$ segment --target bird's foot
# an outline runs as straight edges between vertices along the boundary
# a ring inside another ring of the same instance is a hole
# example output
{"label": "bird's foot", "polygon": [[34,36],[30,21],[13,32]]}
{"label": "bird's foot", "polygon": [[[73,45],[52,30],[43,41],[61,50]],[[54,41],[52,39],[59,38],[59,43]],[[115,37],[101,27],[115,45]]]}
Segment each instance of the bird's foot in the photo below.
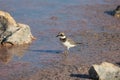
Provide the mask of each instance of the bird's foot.
{"label": "bird's foot", "polygon": [[67,56],[68,55],[68,51],[66,51],[68,50],[64,51],[64,55]]}

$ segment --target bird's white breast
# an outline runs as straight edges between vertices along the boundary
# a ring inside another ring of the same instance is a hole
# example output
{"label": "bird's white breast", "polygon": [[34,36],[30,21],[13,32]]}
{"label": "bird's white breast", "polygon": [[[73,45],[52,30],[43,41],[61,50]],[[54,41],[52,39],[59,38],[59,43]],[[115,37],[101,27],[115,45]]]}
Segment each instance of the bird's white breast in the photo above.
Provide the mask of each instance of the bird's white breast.
{"label": "bird's white breast", "polygon": [[70,44],[71,43],[67,41],[62,44],[64,45],[66,45],[64,46],[71,48],[69,47],[74,47],[76,45]]}

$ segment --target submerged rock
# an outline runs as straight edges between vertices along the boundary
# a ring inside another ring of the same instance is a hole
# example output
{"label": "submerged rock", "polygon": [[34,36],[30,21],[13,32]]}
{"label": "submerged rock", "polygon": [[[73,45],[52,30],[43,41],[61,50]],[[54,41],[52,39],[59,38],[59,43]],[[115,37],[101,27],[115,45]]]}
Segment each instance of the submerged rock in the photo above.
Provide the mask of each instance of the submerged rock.
{"label": "submerged rock", "polygon": [[30,27],[28,25],[24,24],[18,23],[13,19],[9,13],[2,11],[0,11],[0,43],[3,45],[7,44],[5,43],[12,45],[18,45],[31,43],[34,38],[32,34],[31,33]]}
{"label": "submerged rock", "polygon": [[115,12],[114,15],[115,17],[120,18],[120,5],[118,6],[117,7],[114,12]]}
{"label": "submerged rock", "polygon": [[94,65],[90,68],[89,73],[90,77],[95,80],[120,80],[120,67],[119,67],[107,62],[104,62],[100,65]]}

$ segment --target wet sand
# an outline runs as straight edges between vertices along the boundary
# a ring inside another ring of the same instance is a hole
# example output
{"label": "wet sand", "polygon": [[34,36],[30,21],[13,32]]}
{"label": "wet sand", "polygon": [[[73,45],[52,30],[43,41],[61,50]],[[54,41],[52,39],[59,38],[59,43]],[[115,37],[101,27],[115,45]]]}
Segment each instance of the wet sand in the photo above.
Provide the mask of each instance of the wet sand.
{"label": "wet sand", "polygon": [[[32,44],[23,46],[19,46],[4,48],[0,48],[0,80],[91,80],[88,74],[88,71],[92,64],[99,64],[105,61],[113,63],[119,66],[120,66],[120,27],[119,22],[120,24],[120,19],[118,19],[112,16],[112,12],[120,2],[120,0],[115,0],[117,1],[111,0],[73,0],[67,0],[65,1],[61,0],[55,1],[57,0],[52,0],[53,2],[41,0],[37,2],[36,0],[35,1],[29,0],[25,1],[23,0],[19,1],[13,0],[14,1],[3,0],[5,1],[0,1],[1,9],[6,11],[10,13],[14,17],[16,21],[24,23],[30,25],[32,33],[37,38]],[[66,58],[63,54],[64,49],[63,47],[59,42],[59,40],[55,37],[57,33],[62,31],[66,33],[69,37],[73,39],[77,42],[79,42],[84,43],[74,48],[71,48],[67,57]]]}

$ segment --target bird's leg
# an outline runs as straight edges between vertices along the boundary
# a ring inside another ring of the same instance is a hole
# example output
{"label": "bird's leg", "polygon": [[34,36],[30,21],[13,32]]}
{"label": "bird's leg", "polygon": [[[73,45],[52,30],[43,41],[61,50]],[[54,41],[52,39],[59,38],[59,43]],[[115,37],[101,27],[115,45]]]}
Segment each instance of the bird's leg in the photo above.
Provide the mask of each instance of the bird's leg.
{"label": "bird's leg", "polygon": [[68,51],[66,49],[64,52],[65,57],[66,56],[68,55]]}
{"label": "bird's leg", "polygon": [[68,54],[68,50],[65,50],[65,54]]}
{"label": "bird's leg", "polygon": [[64,55],[67,56],[68,54],[69,49],[68,48],[64,51]]}

